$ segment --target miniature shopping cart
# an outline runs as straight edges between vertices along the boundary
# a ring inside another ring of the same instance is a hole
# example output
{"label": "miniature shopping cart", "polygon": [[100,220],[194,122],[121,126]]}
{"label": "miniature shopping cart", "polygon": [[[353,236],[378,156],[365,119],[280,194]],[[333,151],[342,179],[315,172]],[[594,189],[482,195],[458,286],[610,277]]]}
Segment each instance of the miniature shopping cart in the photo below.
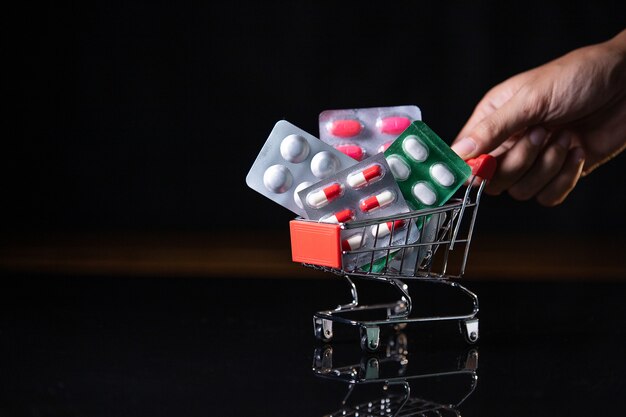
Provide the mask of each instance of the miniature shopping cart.
{"label": "miniature shopping cart", "polygon": [[[319,311],[313,316],[314,334],[319,340],[328,341],[333,338],[333,322],[359,327],[361,345],[364,350],[376,351],[379,347],[381,326],[404,327],[409,323],[454,320],[459,322],[461,332],[469,343],[475,343],[479,338],[478,297],[459,283],[465,270],[481,195],[487,181],[495,174],[496,160],[490,154],[466,161],[473,169],[462,197],[452,199],[446,204],[440,207],[397,214],[389,217],[335,224],[299,219],[290,221],[292,259],[308,267],[330,272],[345,278],[351,289],[352,302],[330,310]],[[448,286],[468,297],[472,310],[452,314],[417,317],[412,316],[413,305],[408,286],[404,281],[424,282]],[[400,292],[400,299],[392,303],[360,306],[355,279],[374,280],[387,283]],[[362,238],[373,236],[374,243],[373,247],[351,250],[342,247],[342,239],[360,233]],[[384,317],[372,319],[355,318],[365,312],[381,312],[386,312]],[[398,242],[394,234],[406,236]],[[378,233],[387,227],[388,234]]]}

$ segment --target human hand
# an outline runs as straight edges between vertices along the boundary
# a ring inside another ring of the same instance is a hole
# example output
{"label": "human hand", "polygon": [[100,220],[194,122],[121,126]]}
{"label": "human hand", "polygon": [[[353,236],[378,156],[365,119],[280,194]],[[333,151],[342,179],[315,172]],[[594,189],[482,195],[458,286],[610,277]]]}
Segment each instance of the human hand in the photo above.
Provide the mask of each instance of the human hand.
{"label": "human hand", "polygon": [[492,88],[482,99],[452,145],[452,149],[465,159],[471,158],[483,153],[490,153],[498,159],[498,169],[486,189],[487,193],[494,195],[507,191],[514,199],[527,200],[535,197],[540,204],[550,206],[560,204],[572,190],[581,176],[591,172],[626,148],[626,29],[607,42],[578,49],[539,67],[517,75]]}

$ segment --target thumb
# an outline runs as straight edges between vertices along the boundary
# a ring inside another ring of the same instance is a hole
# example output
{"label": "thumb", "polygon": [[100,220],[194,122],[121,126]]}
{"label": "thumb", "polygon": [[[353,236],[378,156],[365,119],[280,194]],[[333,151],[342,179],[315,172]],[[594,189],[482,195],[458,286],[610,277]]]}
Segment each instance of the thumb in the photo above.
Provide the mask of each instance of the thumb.
{"label": "thumb", "polygon": [[512,135],[538,123],[541,121],[541,106],[536,94],[529,94],[521,89],[499,108],[485,117],[469,131],[467,135],[456,141],[451,147],[462,159],[467,159],[493,151],[501,144]]}

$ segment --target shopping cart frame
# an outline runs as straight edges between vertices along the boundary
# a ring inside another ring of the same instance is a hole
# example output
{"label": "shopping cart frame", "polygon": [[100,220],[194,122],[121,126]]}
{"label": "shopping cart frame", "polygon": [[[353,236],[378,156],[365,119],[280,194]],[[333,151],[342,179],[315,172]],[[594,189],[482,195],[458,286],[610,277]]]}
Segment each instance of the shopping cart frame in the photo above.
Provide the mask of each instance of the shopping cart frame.
{"label": "shopping cart frame", "polygon": [[[482,192],[495,172],[496,160],[490,154],[466,161],[472,168],[472,174],[466,185],[464,197],[455,199],[440,207],[414,211],[381,218],[337,224],[330,224],[301,219],[293,220],[290,224],[293,260],[311,268],[335,274],[344,278],[350,287],[352,301],[332,309],[315,312],[313,318],[314,334],[317,339],[327,342],[333,338],[333,322],[359,327],[361,346],[364,350],[376,351],[380,344],[380,331],[382,326],[406,327],[409,323],[445,321],[455,320],[459,322],[461,332],[468,343],[476,343],[479,337],[478,296],[459,283],[465,271]],[[468,297],[472,306],[471,311],[459,314],[410,317],[413,305],[408,286],[404,281],[416,281],[451,287]],[[360,305],[355,278],[388,283],[400,292],[400,299],[393,303]],[[361,231],[363,237],[370,229],[374,237],[374,248],[343,250],[340,241],[342,234],[351,231]],[[359,320],[348,317],[354,313],[377,310],[387,311],[384,319]],[[455,273],[449,268],[450,254],[460,246],[464,246],[462,255]],[[388,224],[390,232],[387,243],[384,247],[376,246],[379,236],[380,225]],[[344,262],[350,256],[354,257],[371,256],[370,261],[364,269],[362,261],[355,267]],[[429,239],[424,232],[427,220],[437,219],[434,235]],[[405,255],[413,251],[418,253],[414,267],[404,265]],[[410,227],[417,227],[421,232],[417,241],[409,241]],[[394,234],[402,232],[400,227],[404,228],[405,241],[399,244],[394,242]],[[396,257],[396,269],[392,267],[392,256]],[[435,260],[437,253],[439,257],[437,266]],[[373,268],[376,260],[379,269]]]}
{"label": "shopping cart frame", "polygon": [[[477,373],[479,353],[476,347],[439,352],[434,356],[423,357],[419,354],[409,359],[406,334],[400,332],[390,338],[389,344],[384,352],[363,355],[358,362],[338,365],[333,362],[334,348],[330,345],[324,345],[314,350],[312,371],[318,377],[347,384],[348,389],[341,403],[342,408],[329,416],[371,414],[376,411],[381,415],[425,415],[429,413],[440,415],[459,415],[458,409],[475,391],[478,379]],[[462,396],[454,401],[434,401],[412,394],[411,383],[421,380],[434,384],[438,382],[448,381],[451,377],[467,379],[469,388],[465,390]],[[355,388],[363,385],[382,385],[382,397],[372,397],[363,402],[354,402],[350,405],[348,400],[353,395]],[[394,386],[403,389],[401,396],[389,389]],[[421,359],[421,363],[413,363],[416,359]]]}

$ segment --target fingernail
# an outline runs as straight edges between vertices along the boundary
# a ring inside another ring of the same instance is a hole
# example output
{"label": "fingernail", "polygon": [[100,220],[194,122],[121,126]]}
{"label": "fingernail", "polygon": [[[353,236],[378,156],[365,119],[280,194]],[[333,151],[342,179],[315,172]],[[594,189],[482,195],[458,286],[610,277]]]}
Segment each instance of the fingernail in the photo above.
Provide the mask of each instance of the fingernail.
{"label": "fingernail", "polygon": [[539,126],[532,128],[529,134],[529,139],[532,144],[536,146],[541,146],[544,142],[546,138],[547,134],[547,131],[542,127]]}
{"label": "fingernail", "polygon": [[569,148],[571,141],[570,135],[566,133],[562,133],[558,139],[557,142],[558,145],[567,150]]}
{"label": "fingernail", "polygon": [[451,149],[459,155],[460,157],[465,159],[472,155],[472,154],[476,149],[477,146],[473,139],[467,137],[462,139],[456,143],[452,145]]}

